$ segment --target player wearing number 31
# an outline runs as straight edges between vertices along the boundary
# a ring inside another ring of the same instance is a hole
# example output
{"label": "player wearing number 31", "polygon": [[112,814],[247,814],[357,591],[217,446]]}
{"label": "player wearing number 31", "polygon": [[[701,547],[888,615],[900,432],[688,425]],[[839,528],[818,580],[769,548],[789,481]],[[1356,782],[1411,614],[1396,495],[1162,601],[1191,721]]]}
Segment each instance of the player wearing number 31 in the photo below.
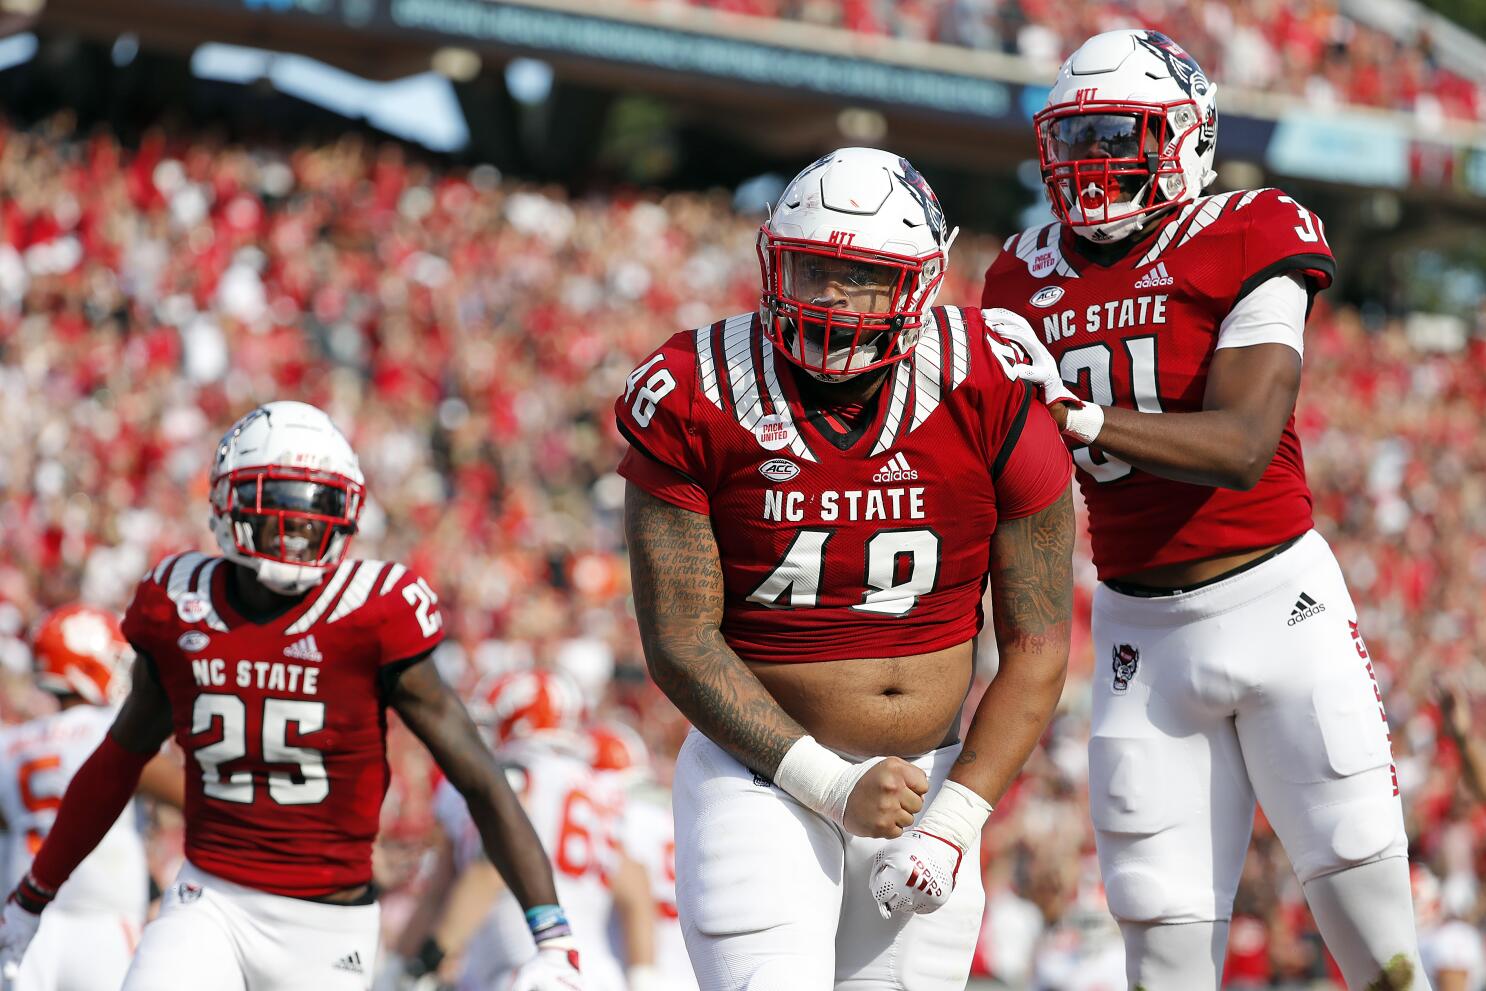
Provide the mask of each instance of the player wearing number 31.
{"label": "player wearing number 31", "polygon": [[1019,371],[1040,390],[1075,449],[1099,579],[1092,616],[1095,653],[1105,675],[1096,680],[1090,753],[1091,810],[1108,902],[1124,933],[1129,982],[1150,991],[1196,991],[1219,984],[1232,903],[1246,851],[1256,796],[1290,856],[1325,940],[1352,988],[1425,988],[1417,957],[1403,818],[1377,686],[1348,590],[1325,540],[1312,529],[1311,499],[1292,415],[1302,368],[1303,328],[1313,297],[1331,283],[1335,266],[1319,218],[1274,188],[1207,195],[1216,138],[1215,86],[1186,52],[1157,31],[1121,30],[1094,36],[1067,60],[1035,125],[1047,191],[1060,221],[1013,236],[987,274],[983,304],[997,330],[1023,347],[1032,360]]}
{"label": "player wearing number 31", "polygon": [[542,848],[508,783],[456,698],[427,659],[444,634],[436,596],[425,582],[400,564],[345,558],[364,499],[363,478],[350,445],[322,411],[300,403],[274,402],[250,412],[221,439],[211,473],[212,525],[223,557],[186,553],[166,559],[141,580],[122,627],[138,656],[129,694],[102,743],[73,777],[47,838],[0,916],[0,962],[19,961],[48,902],[118,817],[145,765],[172,732],[186,756],[186,864],[165,894],[160,916],[148,925],[123,987],[129,991],[367,990],[377,960],[378,918],[370,856],[386,785],[385,708],[390,705],[422,740],[467,800],[488,852],[527,911],[540,950],[514,986],[523,991],[572,991],[581,987],[571,941]]}
{"label": "player wearing number 31", "polygon": [[[760,308],[673,337],[637,367],[615,408],[620,428],[632,445],[619,470],[627,479],[626,526],[639,627],[653,678],[695,726],[678,757],[674,780],[678,910],[697,980],[704,990],[963,989],[983,908],[978,852],[982,825],[1041,734],[1061,691],[1068,653],[1072,527],[1069,457],[1046,410],[1011,373],[1011,348],[988,332],[977,311],[932,306],[954,237],[925,179],[902,157],[851,147],[819,158],[789,185],[758,235],[762,288]],[[1001,666],[961,744],[959,732],[989,573]]]}

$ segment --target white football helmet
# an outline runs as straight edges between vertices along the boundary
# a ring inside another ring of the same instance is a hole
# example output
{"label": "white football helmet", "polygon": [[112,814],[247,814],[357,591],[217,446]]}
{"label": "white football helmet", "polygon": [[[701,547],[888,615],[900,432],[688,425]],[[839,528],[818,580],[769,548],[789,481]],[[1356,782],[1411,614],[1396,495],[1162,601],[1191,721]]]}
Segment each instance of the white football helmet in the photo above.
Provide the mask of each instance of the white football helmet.
{"label": "white football helmet", "polygon": [[1191,56],[1167,36],[1152,30],[1115,30],[1091,37],[1062,64],[1045,108],[1034,117],[1043,176],[1053,208],[1060,219],[1086,238],[1103,243],[1121,240],[1142,227],[1153,213],[1198,196],[1215,177],[1213,166],[1217,121],[1216,88]]}
{"label": "white football helmet", "polygon": [[321,583],[329,570],[340,563],[356,530],[364,496],[364,480],[354,450],[326,414],[312,405],[289,401],[265,403],[236,422],[219,443],[211,474],[212,530],[225,557],[253,569],[262,584],[283,595],[300,594]]}
{"label": "white football helmet", "polygon": [[839,381],[900,360],[912,352],[947,269],[949,249],[959,229],[949,229],[934,191],[906,158],[872,148],[845,148],[829,153],[807,167],[789,184],[759,232],[757,245],[762,281],[760,312],[764,334],[795,363],[821,381]]}

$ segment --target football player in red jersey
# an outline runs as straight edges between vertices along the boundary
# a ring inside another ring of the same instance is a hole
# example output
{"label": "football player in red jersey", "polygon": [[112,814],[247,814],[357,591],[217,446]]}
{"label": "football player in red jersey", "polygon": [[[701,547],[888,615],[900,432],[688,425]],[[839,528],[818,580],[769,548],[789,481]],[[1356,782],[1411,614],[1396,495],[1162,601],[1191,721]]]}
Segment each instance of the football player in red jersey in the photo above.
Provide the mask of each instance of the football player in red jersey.
{"label": "football player in red jersey", "polygon": [[1157,31],[1121,30],[1095,36],[1067,60],[1035,125],[1046,187],[1059,221],[1014,235],[986,275],[987,319],[1029,352],[1021,374],[1038,384],[1074,451],[1099,578],[1093,609],[1094,651],[1111,666],[1096,683],[1090,756],[1091,810],[1109,903],[1124,932],[1129,980],[1149,991],[1181,991],[1218,986],[1232,906],[1257,798],[1285,846],[1329,947],[1353,988],[1422,988],[1410,898],[1406,835],[1381,698],[1346,585],[1325,540],[1312,529],[1311,499],[1292,415],[1302,366],[1303,327],[1312,299],[1333,281],[1334,264],[1319,218],[1277,189],[1241,190],[1208,196],[1216,133],[1215,87],[1186,51]]}
{"label": "football player in red jersey", "polygon": [[223,557],[186,553],[166,559],[140,581],[122,628],[138,655],[130,693],[104,740],[73,777],[49,834],[0,916],[0,962],[19,961],[47,903],[117,818],[146,764],[172,732],[187,757],[185,865],[146,932],[123,987],[135,991],[182,989],[368,989],[376,959],[379,914],[372,883],[371,851],[386,785],[385,708],[394,707],[466,798],[488,851],[525,908],[540,950],[514,986],[527,991],[571,991],[581,986],[567,922],[557,904],[548,861],[516,797],[459,702],[427,659],[444,634],[436,596],[424,580],[400,564],[345,558],[365,492],[353,449],[323,411],[298,402],[274,402],[254,410],[232,427],[219,444],[211,476],[212,523]]}
{"label": "football player in red jersey", "polygon": [[[988,334],[977,310],[932,307],[954,237],[927,182],[906,160],[882,151],[850,147],[819,158],[790,183],[758,235],[763,288],[759,309],[675,335],[636,369],[616,405],[617,424],[632,445],[619,470],[627,480],[626,526],[638,623],[654,680],[695,726],[678,755],[674,778],[678,907],[689,954],[702,989],[964,988],[984,906],[978,856],[980,829],[1040,736],[1059,696],[1066,669],[1071,603],[1071,464],[1046,410],[1013,375],[1008,345]],[[962,744],[959,731],[988,574],[1001,664]]]}

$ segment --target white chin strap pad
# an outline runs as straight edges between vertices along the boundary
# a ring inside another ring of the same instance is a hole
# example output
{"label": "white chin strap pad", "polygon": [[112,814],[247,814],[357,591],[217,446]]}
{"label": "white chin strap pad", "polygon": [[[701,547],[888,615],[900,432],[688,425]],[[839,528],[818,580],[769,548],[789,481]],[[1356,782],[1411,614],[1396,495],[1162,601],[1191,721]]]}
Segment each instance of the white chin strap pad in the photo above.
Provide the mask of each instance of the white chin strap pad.
{"label": "white chin strap pad", "polygon": [[324,580],[325,570],[321,568],[289,564],[255,557],[253,560],[259,582],[272,591],[285,595],[296,595],[301,594],[318,585]]}

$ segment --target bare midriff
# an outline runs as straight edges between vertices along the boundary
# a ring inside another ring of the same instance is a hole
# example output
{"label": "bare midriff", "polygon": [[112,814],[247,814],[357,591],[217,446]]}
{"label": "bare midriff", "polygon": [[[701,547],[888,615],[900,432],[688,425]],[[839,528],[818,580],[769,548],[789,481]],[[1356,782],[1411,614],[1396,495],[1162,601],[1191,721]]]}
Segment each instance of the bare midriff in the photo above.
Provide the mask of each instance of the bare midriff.
{"label": "bare midriff", "polygon": [[1155,567],[1119,576],[1118,582],[1159,590],[1177,590],[1194,586],[1220,577],[1274,550],[1279,544],[1192,561]]}
{"label": "bare midriff", "polygon": [[957,741],[960,711],[969,689],[973,668],[973,640],[938,651],[906,656],[791,663],[748,662],[751,669],[783,709],[823,745],[848,754],[912,757]]}

